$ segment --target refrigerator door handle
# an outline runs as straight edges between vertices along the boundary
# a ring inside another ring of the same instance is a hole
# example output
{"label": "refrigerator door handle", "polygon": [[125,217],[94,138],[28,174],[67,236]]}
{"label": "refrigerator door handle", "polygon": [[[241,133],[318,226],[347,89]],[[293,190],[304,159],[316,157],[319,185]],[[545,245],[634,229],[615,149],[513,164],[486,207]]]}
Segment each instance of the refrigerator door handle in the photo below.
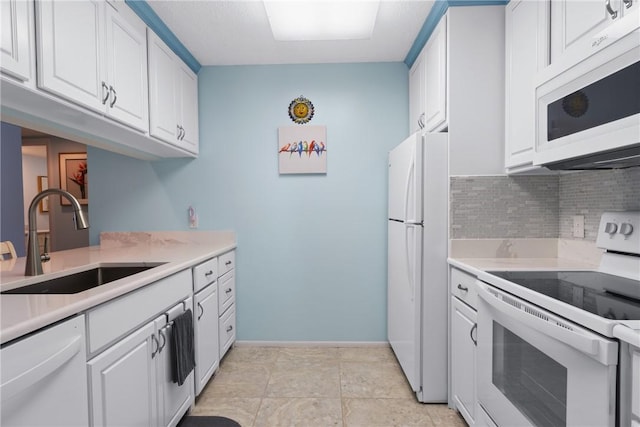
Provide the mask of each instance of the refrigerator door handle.
{"label": "refrigerator door handle", "polygon": [[415,168],[415,157],[413,153],[410,162],[410,166],[408,171],[405,185],[404,206],[404,216],[403,220],[407,221],[411,221],[416,220],[413,218],[409,219],[407,216],[408,212],[409,198],[409,193],[411,186],[411,179],[414,174]]}
{"label": "refrigerator door handle", "polygon": [[409,252],[410,251],[409,244],[409,231],[412,227],[409,225],[405,225],[405,253],[406,265],[410,295],[411,301],[414,301],[414,290],[415,286],[413,282],[413,278],[411,262],[411,258]]}

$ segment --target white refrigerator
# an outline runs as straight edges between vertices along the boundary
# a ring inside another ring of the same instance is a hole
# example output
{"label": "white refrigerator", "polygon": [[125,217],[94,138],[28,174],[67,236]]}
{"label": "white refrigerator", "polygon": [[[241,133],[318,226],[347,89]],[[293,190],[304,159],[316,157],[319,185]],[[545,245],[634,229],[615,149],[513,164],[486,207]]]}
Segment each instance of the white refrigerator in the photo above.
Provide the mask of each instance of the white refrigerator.
{"label": "white refrigerator", "polygon": [[448,133],[423,133],[419,132],[412,135],[389,153],[388,256],[388,339],[399,362],[419,402],[447,402],[447,308],[448,198],[449,183],[448,170]]}

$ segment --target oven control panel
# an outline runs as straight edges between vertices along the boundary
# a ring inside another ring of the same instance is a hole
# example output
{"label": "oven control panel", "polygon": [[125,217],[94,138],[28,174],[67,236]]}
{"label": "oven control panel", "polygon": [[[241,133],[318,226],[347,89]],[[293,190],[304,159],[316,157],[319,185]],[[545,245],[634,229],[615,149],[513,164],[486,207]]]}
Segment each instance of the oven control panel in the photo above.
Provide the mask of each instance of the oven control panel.
{"label": "oven control panel", "polygon": [[628,211],[624,212],[604,212],[601,219],[596,243],[598,247],[614,251],[637,254],[640,254],[640,211]]}

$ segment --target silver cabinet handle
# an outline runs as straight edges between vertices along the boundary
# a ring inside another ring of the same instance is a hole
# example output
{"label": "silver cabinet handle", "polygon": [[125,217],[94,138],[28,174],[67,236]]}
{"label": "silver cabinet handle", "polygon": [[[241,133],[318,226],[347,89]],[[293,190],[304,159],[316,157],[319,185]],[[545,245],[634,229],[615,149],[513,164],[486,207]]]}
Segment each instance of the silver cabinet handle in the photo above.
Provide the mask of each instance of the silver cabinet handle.
{"label": "silver cabinet handle", "polygon": [[115,104],[117,100],[117,93],[113,87],[111,86],[109,86],[109,90],[110,96],[112,95],[113,97],[110,103],[110,107],[112,108]]}
{"label": "silver cabinet handle", "polygon": [[160,344],[158,340],[155,335],[156,334],[152,334],[151,338],[153,343],[155,344],[155,350],[153,350],[152,355],[152,359],[155,358],[156,354],[159,354]]}
{"label": "silver cabinet handle", "polygon": [[458,284],[457,286],[457,290],[458,289],[462,291],[466,292],[468,291],[468,287],[461,285],[463,284]]}
{"label": "silver cabinet handle", "polygon": [[165,331],[163,330],[169,327],[168,325],[160,329],[159,333],[162,338],[162,343],[159,348],[158,351],[158,353],[162,353],[161,352],[164,348],[166,346],[167,340],[165,335],[163,331]]}
{"label": "silver cabinet handle", "polygon": [[618,12],[613,10],[612,5],[611,7],[611,2],[610,0],[606,0],[605,3],[606,8],[611,17],[611,19],[616,19],[618,14]]}
{"label": "silver cabinet handle", "polygon": [[[109,97],[109,88],[105,82],[103,80],[102,85],[102,104],[105,105]],[[106,93],[105,91],[106,89]]]}
{"label": "silver cabinet handle", "polygon": [[232,289],[231,288],[227,288],[225,291],[226,294],[227,292],[227,294],[232,292]]}
{"label": "silver cabinet handle", "polygon": [[200,313],[197,318],[198,322],[200,320],[204,313],[204,311],[203,307],[199,301],[197,304],[198,308],[199,306],[200,312]]}
{"label": "silver cabinet handle", "polygon": [[233,330],[233,326],[229,325],[231,326],[229,326],[226,328],[226,332],[229,332]]}
{"label": "silver cabinet handle", "polygon": [[633,2],[632,0],[623,0],[623,4],[624,3],[626,8],[628,9],[632,6]]}
{"label": "silver cabinet handle", "polygon": [[474,324],[470,331],[470,337],[475,346],[477,346],[477,339],[474,339],[473,333],[477,330],[477,323],[474,323]]}

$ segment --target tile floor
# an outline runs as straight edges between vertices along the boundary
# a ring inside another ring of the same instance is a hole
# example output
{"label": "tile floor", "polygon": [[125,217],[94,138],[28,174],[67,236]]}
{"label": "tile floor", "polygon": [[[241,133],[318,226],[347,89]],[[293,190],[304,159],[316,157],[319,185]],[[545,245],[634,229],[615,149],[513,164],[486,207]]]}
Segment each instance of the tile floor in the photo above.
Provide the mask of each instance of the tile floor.
{"label": "tile floor", "polygon": [[467,427],[462,417],[444,404],[422,404],[417,402],[390,348],[386,347],[259,347],[239,345],[231,349],[222,362],[220,368],[196,401],[190,415],[217,415],[232,418],[245,427],[281,427],[290,426],[309,427],[342,426],[346,427],[399,426],[414,426],[429,427],[436,426]]}

